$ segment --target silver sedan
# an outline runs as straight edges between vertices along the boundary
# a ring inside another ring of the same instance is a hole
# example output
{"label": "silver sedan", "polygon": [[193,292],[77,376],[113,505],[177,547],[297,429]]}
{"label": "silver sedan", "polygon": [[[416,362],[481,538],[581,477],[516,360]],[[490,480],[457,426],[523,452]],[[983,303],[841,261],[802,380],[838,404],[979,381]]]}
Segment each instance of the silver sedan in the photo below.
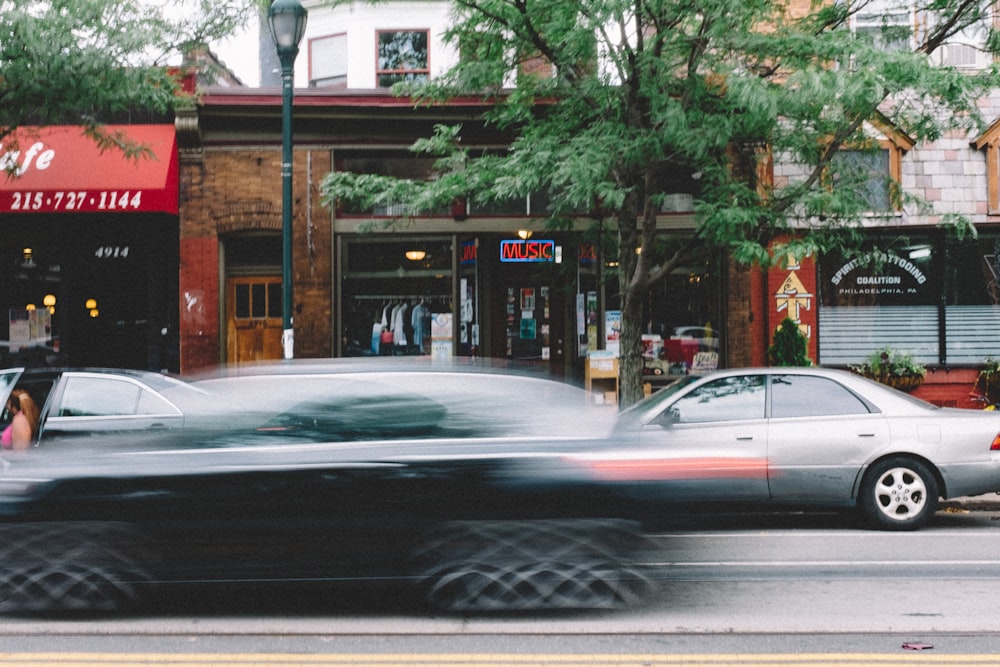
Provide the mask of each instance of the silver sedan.
{"label": "silver sedan", "polygon": [[928,523],[940,499],[1000,491],[1000,412],[940,408],[851,373],[828,368],[781,368],[723,370],[702,376],[687,376],[621,413],[614,438],[614,450],[578,455],[579,461],[602,479],[631,485],[648,500],[693,504],[721,502],[737,506],[766,503],[802,509],[822,507],[858,507],[869,526],[890,530],[914,530]]}

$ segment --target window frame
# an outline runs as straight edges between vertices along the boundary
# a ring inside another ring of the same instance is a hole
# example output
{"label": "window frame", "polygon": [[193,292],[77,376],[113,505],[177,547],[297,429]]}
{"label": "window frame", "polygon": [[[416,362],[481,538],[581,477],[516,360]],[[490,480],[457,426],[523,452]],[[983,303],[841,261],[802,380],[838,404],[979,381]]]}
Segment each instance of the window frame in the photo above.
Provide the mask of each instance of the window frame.
{"label": "window frame", "polygon": [[986,155],[987,187],[987,215],[1000,215],[1000,119],[998,119],[975,141],[974,145],[977,150],[985,151]]}

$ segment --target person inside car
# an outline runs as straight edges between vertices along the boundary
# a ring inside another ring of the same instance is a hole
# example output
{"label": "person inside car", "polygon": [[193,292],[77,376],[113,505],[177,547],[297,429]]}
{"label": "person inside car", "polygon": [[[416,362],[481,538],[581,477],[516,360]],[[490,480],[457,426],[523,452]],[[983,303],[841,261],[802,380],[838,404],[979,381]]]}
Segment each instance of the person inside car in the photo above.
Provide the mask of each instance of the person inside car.
{"label": "person inside car", "polygon": [[39,414],[39,409],[28,392],[22,389],[14,389],[8,398],[7,405],[7,412],[12,415],[10,422],[0,435],[0,447],[7,450],[22,451],[29,448],[34,440],[38,424]]}

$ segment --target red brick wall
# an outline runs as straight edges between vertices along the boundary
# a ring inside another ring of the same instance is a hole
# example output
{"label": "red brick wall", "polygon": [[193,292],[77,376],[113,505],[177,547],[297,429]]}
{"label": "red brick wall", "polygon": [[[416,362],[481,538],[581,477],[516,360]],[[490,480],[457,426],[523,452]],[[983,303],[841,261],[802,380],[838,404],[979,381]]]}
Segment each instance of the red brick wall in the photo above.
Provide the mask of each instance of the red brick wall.
{"label": "red brick wall", "polygon": [[[221,324],[219,236],[225,234],[265,230],[275,232],[280,240],[282,199],[280,170],[281,146],[255,148],[205,147],[202,155],[184,160],[181,169],[181,266],[180,323],[181,373],[188,373],[219,364],[225,349],[224,328]],[[327,357],[332,355],[333,300],[332,277],[331,215],[319,202],[318,183],[331,169],[330,150],[296,149],[293,156],[293,320],[296,357]]]}
{"label": "red brick wall", "polygon": [[182,373],[219,365],[219,292],[218,275],[219,259],[217,237],[181,238],[180,243],[180,279],[179,283],[180,329],[180,365]]}

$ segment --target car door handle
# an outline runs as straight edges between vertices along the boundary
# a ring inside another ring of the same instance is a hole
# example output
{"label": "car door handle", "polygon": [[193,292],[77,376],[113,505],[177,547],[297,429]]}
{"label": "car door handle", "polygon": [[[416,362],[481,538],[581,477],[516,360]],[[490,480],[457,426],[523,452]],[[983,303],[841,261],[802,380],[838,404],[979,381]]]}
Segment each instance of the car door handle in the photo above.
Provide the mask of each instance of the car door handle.
{"label": "car door handle", "polygon": [[872,432],[866,432],[864,433],[860,433],[859,432],[858,437],[867,438],[871,438],[876,437],[876,433]]}
{"label": "car door handle", "polygon": [[741,441],[751,441],[755,438],[751,435],[743,435],[741,436],[736,436],[736,440]]}

